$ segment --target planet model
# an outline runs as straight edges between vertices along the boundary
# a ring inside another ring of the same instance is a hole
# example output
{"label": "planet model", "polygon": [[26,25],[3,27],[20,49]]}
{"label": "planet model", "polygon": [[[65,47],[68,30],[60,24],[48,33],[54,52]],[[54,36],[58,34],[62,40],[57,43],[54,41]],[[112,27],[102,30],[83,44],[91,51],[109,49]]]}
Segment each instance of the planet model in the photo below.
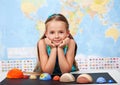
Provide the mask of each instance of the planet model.
{"label": "planet model", "polygon": [[30,77],[28,75],[24,75],[23,77],[24,79],[28,79]]}
{"label": "planet model", "polygon": [[7,78],[23,78],[23,76],[24,76],[22,71],[21,70],[17,68],[12,68],[14,69],[9,70],[7,74]]}
{"label": "planet model", "polygon": [[108,83],[113,83],[115,81],[111,80],[108,80]]}
{"label": "planet model", "polygon": [[70,73],[66,73],[62,74],[60,78],[60,82],[71,82],[75,81],[75,77]]}
{"label": "planet model", "polygon": [[88,74],[80,74],[77,78],[76,82],[78,83],[85,84],[92,83],[93,81],[92,77]]}
{"label": "planet model", "polygon": [[53,80],[58,81],[60,80],[60,76],[56,75],[53,77]]}
{"label": "planet model", "polygon": [[48,73],[42,73],[39,78],[41,80],[51,80],[52,79],[50,74]]}
{"label": "planet model", "polygon": [[29,79],[37,79],[37,76],[35,75],[30,75]]}
{"label": "planet model", "polygon": [[96,83],[105,83],[106,81],[107,80],[103,77],[98,77],[96,81]]}

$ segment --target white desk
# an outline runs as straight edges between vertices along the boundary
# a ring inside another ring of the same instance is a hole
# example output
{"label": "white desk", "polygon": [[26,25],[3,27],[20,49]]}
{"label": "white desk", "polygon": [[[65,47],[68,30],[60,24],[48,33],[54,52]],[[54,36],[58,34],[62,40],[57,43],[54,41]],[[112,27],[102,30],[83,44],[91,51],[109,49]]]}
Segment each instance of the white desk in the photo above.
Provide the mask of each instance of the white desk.
{"label": "white desk", "polygon": [[6,72],[2,73],[4,72],[0,73],[0,82],[6,78],[6,74],[8,74]]}
{"label": "white desk", "polygon": [[[83,73],[93,73],[104,72],[108,72],[113,78],[114,79],[116,80],[117,84],[101,84],[104,85],[120,85],[120,72],[119,72],[116,70],[88,70],[84,71],[71,72],[72,74]],[[0,82],[6,78],[6,74],[8,73],[0,73]],[[97,85],[95,84],[79,84],[82,85]],[[98,85],[100,85],[99,83]],[[75,84],[74,83],[74,85],[75,85]]]}

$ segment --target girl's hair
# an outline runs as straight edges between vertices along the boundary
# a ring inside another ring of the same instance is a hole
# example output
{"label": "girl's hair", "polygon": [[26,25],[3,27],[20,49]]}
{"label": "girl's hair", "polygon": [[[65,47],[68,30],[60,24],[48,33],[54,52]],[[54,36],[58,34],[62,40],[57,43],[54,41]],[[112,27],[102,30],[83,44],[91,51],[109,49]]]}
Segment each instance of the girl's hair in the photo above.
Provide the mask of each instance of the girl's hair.
{"label": "girl's hair", "polygon": [[[66,29],[69,30],[69,25],[68,21],[64,15],[60,14],[53,14],[49,16],[45,22],[46,28],[47,30],[47,23],[54,20],[57,21],[61,21],[65,23],[66,23]],[[72,35],[70,33],[68,37],[71,39],[73,39]],[[40,38],[42,39],[46,38],[45,34]]]}
{"label": "girl's hair", "polygon": [[[57,21],[61,21],[65,23],[66,23],[66,29],[69,30],[69,24],[67,20],[64,15],[60,14],[53,14],[49,16],[45,22],[46,30],[47,28],[47,23],[54,20]],[[37,45],[37,49],[38,53],[37,51],[38,55],[38,60],[40,60],[39,57],[40,59],[39,49],[38,42]],[[74,57],[76,54],[77,48],[77,44],[75,42],[75,52]],[[70,33],[68,37],[71,39],[74,39],[72,35]],[[42,39],[46,38],[45,34],[40,38]],[[74,60],[74,65],[76,65],[76,62]],[[77,70],[78,70],[78,69],[77,68]]]}
{"label": "girl's hair", "polygon": [[64,18],[66,17],[61,14],[53,14],[49,16],[45,22],[46,25],[48,22],[53,20],[58,21],[62,21],[66,23],[66,28],[68,29],[69,28],[69,24],[66,18]]}

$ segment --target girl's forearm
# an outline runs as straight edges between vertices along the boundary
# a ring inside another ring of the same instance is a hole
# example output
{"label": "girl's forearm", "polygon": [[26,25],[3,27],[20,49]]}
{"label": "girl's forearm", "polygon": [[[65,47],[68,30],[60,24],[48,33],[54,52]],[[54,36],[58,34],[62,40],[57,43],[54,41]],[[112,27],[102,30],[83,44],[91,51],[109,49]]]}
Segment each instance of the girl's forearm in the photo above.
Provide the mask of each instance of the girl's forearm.
{"label": "girl's forearm", "polygon": [[57,48],[58,52],[57,50],[58,54],[59,65],[62,73],[70,72],[71,68],[66,58],[64,53],[63,48],[59,48],[58,46],[58,50]]}
{"label": "girl's forearm", "polygon": [[44,68],[44,72],[46,72],[52,74],[53,73],[56,61],[56,53],[57,49],[56,48],[52,48],[51,51],[50,55],[49,56],[48,60]]}

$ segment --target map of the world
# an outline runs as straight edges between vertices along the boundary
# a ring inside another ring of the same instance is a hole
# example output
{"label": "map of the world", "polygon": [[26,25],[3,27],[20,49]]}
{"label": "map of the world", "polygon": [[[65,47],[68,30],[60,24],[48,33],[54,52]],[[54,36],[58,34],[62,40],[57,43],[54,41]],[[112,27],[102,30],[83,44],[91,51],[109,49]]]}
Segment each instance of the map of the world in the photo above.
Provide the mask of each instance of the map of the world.
{"label": "map of the world", "polygon": [[[44,24],[45,21],[51,14],[56,13],[62,13],[68,19],[70,26],[70,31],[74,38],[78,46],[77,55],[89,56],[110,57],[119,57],[120,55],[120,14],[119,16],[120,10],[120,0],[11,0],[1,0],[0,3],[0,59],[3,60],[10,58],[11,58],[12,55],[20,56],[18,58],[23,55],[31,55],[36,53],[32,52],[36,47],[36,44],[40,37],[43,35],[45,27]],[[30,50],[27,52],[31,52],[31,54],[27,53],[26,50]],[[21,57],[24,58],[26,57]]]}

